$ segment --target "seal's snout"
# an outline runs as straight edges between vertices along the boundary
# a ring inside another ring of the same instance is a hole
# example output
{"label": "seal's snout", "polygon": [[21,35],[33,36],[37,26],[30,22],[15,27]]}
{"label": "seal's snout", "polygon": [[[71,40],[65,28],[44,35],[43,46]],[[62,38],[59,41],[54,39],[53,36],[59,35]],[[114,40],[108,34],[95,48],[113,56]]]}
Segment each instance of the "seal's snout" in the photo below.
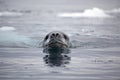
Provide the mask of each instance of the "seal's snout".
{"label": "seal's snout", "polygon": [[60,40],[61,38],[60,34],[58,33],[52,33],[50,37],[51,40]]}
{"label": "seal's snout", "polygon": [[44,39],[43,43],[43,47],[49,47],[47,48],[51,47],[55,47],[53,46],[58,47],[67,47],[67,49],[70,45],[69,37],[65,34],[61,32],[52,32],[48,34],[47,34],[45,38]]}
{"label": "seal's snout", "polygon": [[65,54],[69,53],[69,47],[71,46],[70,43],[69,37],[65,34],[61,32],[52,32],[48,34],[47,34],[44,39],[43,42],[43,48],[44,48],[43,52],[45,53],[49,53],[51,55],[60,55],[61,53],[65,53]]}

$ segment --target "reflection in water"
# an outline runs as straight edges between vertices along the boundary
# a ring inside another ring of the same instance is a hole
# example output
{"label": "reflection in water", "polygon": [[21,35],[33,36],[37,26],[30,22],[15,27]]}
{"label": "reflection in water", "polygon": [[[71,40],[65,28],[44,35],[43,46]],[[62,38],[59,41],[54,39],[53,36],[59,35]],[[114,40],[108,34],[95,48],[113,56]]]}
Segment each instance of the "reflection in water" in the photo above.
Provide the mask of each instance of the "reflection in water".
{"label": "reflection in water", "polygon": [[43,58],[46,64],[51,67],[58,66],[56,67],[64,66],[64,68],[67,63],[68,65],[71,58],[68,56],[68,53],[70,53],[70,50],[68,49],[55,48],[49,49],[51,48],[47,49],[44,49],[43,52],[48,54],[43,57]]}
{"label": "reflection in water", "polygon": [[68,64],[70,59],[70,57],[66,55],[61,55],[57,56],[59,55],[55,56],[47,55],[43,58],[45,62],[45,63],[52,67],[55,66],[65,66],[65,64]]}

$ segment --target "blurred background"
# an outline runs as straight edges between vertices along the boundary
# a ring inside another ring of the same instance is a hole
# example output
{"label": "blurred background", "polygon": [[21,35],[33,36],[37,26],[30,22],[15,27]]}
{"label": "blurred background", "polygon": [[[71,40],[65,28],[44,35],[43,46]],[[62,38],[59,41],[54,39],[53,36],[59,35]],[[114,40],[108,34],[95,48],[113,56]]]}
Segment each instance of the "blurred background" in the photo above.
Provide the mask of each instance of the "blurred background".
{"label": "blurred background", "polygon": [[[120,0],[0,0],[0,80],[120,80],[120,75],[119,77],[120,71]],[[41,46],[44,38],[50,31],[59,31],[63,32],[69,36],[72,44],[72,48],[70,48],[70,54],[61,54],[60,56],[56,57],[51,56],[43,52],[43,48],[37,48]]]}
{"label": "blurred background", "polygon": [[65,33],[70,36],[71,41],[74,47],[86,48],[93,48],[114,47],[120,47],[120,1],[118,0],[67,0],[0,0],[0,47],[35,47],[42,46],[38,44],[40,44],[46,34],[52,31],[61,31]]}

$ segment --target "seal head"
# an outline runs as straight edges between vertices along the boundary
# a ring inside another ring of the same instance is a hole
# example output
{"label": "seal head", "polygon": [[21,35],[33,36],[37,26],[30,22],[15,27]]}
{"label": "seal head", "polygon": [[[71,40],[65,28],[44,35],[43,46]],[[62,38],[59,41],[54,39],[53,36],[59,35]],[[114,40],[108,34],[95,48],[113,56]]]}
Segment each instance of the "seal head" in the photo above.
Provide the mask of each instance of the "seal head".
{"label": "seal head", "polygon": [[69,48],[70,46],[70,42],[69,37],[65,34],[61,32],[57,31],[53,31],[55,32],[51,32],[45,36],[43,43],[43,47],[46,48]]}

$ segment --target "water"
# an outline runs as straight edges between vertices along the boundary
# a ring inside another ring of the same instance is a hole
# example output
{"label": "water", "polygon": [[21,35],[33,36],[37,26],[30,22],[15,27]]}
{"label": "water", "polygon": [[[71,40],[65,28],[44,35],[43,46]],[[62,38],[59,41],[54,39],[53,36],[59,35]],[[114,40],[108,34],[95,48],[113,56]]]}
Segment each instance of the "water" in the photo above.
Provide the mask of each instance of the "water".
{"label": "water", "polygon": [[[10,0],[12,1],[4,0],[0,0],[0,79],[3,80],[14,80],[12,79],[19,80],[23,79],[36,80],[51,80],[55,79],[60,80],[98,80],[119,80],[120,68],[120,39],[120,7],[118,0],[111,1],[100,1],[96,0],[88,1],[87,0],[83,1],[77,0],[73,1],[63,0],[58,1],[54,0],[49,1],[47,0],[37,0],[33,1],[33,0],[26,1],[22,0]],[[52,31],[61,31],[65,33],[69,36],[72,43],[72,47],[70,53],[62,56],[56,62],[52,63],[53,61],[48,57],[48,54],[43,53],[43,49],[41,46],[44,36]]]}
{"label": "water", "polygon": [[51,80],[55,79],[62,80],[60,79],[67,80],[81,80],[79,79],[86,80],[118,80],[120,79],[119,75],[120,69],[119,63],[120,65],[120,56],[119,51],[102,51],[96,50],[98,51],[83,49],[71,49],[71,54],[68,54],[66,59],[60,59],[55,62],[53,61],[49,58],[49,61],[46,60],[46,54],[43,54],[42,49],[36,49],[26,48],[28,49],[22,48],[6,48],[4,49],[0,49],[0,79],[3,80],[19,80],[23,79],[36,80]]}

